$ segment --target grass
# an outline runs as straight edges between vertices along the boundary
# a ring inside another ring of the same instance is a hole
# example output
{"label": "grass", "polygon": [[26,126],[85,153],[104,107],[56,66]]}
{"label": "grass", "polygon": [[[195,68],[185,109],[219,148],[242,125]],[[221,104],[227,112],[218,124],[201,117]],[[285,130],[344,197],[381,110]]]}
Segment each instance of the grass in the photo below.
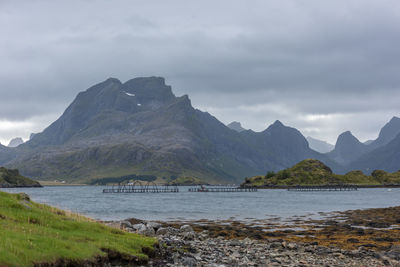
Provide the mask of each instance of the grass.
{"label": "grass", "polygon": [[169,181],[169,184],[188,185],[204,184],[206,183],[202,180],[198,178],[194,177],[190,177],[186,176],[187,177],[179,177],[175,179]]}
{"label": "grass", "polygon": [[35,263],[53,263],[60,259],[78,261],[94,260],[97,256],[106,256],[106,250],[134,257],[140,260],[147,260],[148,256],[143,251],[151,251],[156,241],[155,239],[125,232],[108,227],[83,216],[31,201],[23,195],[0,192],[0,266],[31,266]]}

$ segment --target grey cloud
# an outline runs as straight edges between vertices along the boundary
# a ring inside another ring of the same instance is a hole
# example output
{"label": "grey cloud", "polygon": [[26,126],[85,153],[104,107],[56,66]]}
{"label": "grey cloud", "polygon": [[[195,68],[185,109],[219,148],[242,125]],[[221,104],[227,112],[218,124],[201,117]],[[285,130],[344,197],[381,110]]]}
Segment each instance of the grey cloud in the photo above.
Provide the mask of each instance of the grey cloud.
{"label": "grey cloud", "polygon": [[[152,2],[146,1],[74,1],[61,2],[43,1],[0,1],[0,34],[7,37],[0,42],[0,118],[12,121],[34,121],[36,129],[39,122],[34,118],[44,118],[40,125],[50,124],[45,119],[47,114],[59,114],[73,99],[78,92],[111,76],[124,80],[139,76],[164,76],[177,95],[189,94],[195,106],[209,111],[222,121],[241,120],[244,126],[261,130],[277,118],[298,128],[304,133],[333,141],[341,130],[350,130],[362,138],[373,138],[385,121],[400,113],[398,107],[400,76],[400,52],[397,47],[400,40],[400,4],[396,1],[348,0],[327,2],[323,1],[185,1],[181,0]],[[317,114],[325,116],[311,121],[303,118]]]}

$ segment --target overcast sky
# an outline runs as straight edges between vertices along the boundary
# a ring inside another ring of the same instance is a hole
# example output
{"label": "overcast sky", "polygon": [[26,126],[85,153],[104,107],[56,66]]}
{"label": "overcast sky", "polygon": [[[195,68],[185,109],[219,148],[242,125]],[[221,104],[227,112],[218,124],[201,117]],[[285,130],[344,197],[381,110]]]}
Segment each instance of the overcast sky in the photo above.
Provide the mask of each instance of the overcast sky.
{"label": "overcast sky", "polygon": [[180,0],[157,1],[143,0],[33,1],[0,0],[0,142],[6,145],[11,137],[20,136],[26,139],[30,133],[41,131],[59,116],[79,92],[110,77],[116,77],[123,81],[140,76],[164,76],[176,95],[188,94],[196,108],[209,112],[225,123],[240,121],[244,127],[260,131],[278,119],[287,125],[298,128],[305,136],[310,135],[333,143],[341,132],[351,130],[360,140],[374,139],[383,125],[393,116],[400,116],[400,2],[396,0],[337,0],[333,1],[309,0],[261,1],[207,0],[198,1]]}

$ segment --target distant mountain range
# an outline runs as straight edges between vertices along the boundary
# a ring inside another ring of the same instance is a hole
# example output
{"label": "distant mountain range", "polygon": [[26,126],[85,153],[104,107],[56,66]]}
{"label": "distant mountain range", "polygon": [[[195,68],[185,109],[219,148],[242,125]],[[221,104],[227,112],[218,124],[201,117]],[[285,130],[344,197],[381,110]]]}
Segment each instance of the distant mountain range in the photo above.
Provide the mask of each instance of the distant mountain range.
{"label": "distant mountain range", "polygon": [[24,143],[23,139],[19,137],[15,138],[14,138],[9,142],[8,147],[16,147]]}
{"label": "distant mountain range", "polygon": [[321,153],[325,153],[329,152],[333,150],[335,146],[325,141],[319,140],[315,138],[309,136],[306,138],[309,144],[310,148],[316,151]]}
{"label": "distant mountain range", "polygon": [[377,139],[363,143],[362,143],[348,131],[343,133],[338,138],[334,150],[327,154],[330,158],[341,165],[343,165],[337,170],[342,173],[352,170],[360,170],[367,174],[369,174],[376,169],[380,169],[391,172],[398,171],[400,167],[400,118],[394,116],[381,130]]}
{"label": "distant mountain range", "polygon": [[[14,148],[0,146],[0,165],[19,169],[23,175],[39,179],[62,179],[68,181],[90,182],[96,179],[104,178],[117,179],[124,176],[135,175],[149,175],[157,177],[157,181],[168,181],[174,177],[192,176],[211,183],[218,182],[240,182],[246,177],[287,168],[307,158],[318,159],[336,171],[344,171],[351,166],[350,161],[361,166],[367,161],[371,160],[368,153],[388,153],[387,150],[380,152],[383,147],[396,146],[396,122],[384,127],[378,139],[367,145],[360,143],[348,133],[342,134],[333,151],[323,154],[311,149],[307,140],[298,130],[284,125],[278,120],[262,132],[246,131],[237,121],[226,126],[208,113],[193,108],[189,96],[176,97],[163,78],[157,77],[134,78],[124,83],[112,77],[80,93],[59,118],[42,132],[32,135],[30,140]],[[346,151],[350,148],[351,155]]]}
{"label": "distant mountain range", "polygon": [[229,127],[231,129],[236,131],[239,132],[241,132],[247,130],[243,128],[240,122],[239,122],[236,121],[232,122],[226,126]]}

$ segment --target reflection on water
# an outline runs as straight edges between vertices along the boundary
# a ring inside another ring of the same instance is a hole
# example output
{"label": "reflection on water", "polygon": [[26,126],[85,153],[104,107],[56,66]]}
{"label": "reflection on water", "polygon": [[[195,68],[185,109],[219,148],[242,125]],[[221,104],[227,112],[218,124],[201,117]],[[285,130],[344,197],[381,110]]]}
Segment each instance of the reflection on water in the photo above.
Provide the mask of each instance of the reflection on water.
{"label": "reflection on water", "polygon": [[312,216],[319,217],[319,212],[343,211],[344,210],[396,206],[400,206],[400,188],[395,188],[389,191],[385,188],[365,189],[348,192],[296,192],[284,190],[260,190],[256,192],[210,193],[189,193],[187,187],[180,187],[180,193],[141,194],[103,194],[101,186],[62,186],[59,187],[1,189],[8,192],[26,192],[34,201],[45,203],[75,212],[81,213],[96,219],[105,220],[114,220],[132,217],[149,220],[175,220],[179,219],[190,220],[208,219],[221,220],[232,218],[239,220],[245,220],[245,218],[259,219],[274,218],[284,218],[296,216]]}

